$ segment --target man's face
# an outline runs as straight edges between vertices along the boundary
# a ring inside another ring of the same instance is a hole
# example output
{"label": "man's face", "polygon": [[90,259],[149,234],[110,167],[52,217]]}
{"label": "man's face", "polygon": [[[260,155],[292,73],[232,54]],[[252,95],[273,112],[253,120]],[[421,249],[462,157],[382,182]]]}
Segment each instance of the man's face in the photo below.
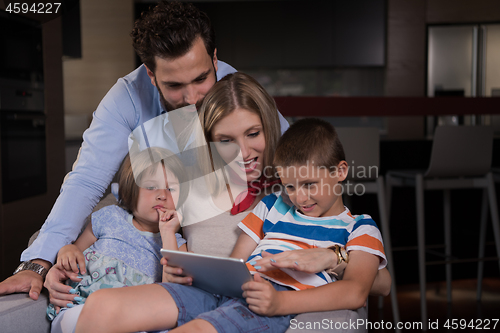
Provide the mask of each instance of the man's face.
{"label": "man's face", "polygon": [[204,44],[202,38],[197,38],[193,44],[191,50],[181,57],[173,59],[164,59],[156,56],[156,69],[154,73],[148,69],[148,74],[152,82],[158,89],[162,103],[166,111],[171,111],[187,105],[196,104],[198,109],[201,104],[205,96],[216,81],[217,61],[216,52],[215,50],[213,58],[208,55]]}

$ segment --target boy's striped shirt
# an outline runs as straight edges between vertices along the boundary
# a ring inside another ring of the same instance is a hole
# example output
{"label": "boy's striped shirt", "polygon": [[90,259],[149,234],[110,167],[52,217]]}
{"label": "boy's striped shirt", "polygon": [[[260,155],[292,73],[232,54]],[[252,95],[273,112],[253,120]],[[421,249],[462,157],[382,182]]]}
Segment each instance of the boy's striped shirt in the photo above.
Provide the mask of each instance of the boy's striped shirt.
{"label": "boy's striped shirt", "polygon": [[[367,215],[352,216],[347,207],[341,215],[326,217],[309,217],[298,212],[286,195],[280,192],[276,192],[267,196],[239,223],[239,227],[254,240],[259,244],[247,260],[247,265],[252,273],[257,272],[248,262],[261,259],[260,251],[266,251],[274,254],[289,250],[313,248],[326,248],[338,244],[346,247],[346,251],[359,250],[374,254],[380,258],[379,270],[386,266],[386,261],[381,234],[375,222]],[[261,275],[279,284],[288,286],[298,290],[316,287],[331,282],[331,278],[325,271],[312,274],[284,268],[262,273]]]}

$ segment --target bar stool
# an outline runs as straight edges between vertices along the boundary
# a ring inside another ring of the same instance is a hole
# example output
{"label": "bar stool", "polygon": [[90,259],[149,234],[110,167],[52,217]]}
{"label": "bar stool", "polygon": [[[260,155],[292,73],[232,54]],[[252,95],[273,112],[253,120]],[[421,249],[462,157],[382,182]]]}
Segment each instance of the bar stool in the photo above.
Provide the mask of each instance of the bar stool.
{"label": "bar stool", "polygon": [[[482,283],[484,266],[483,262],[491,258],[485,258],[486,232],[487,225],[488,201],[487,199],[488,195],[487,190],[483,190],[483,195],[481,213],[480,235],[479,250],[478,273],[477,292],[476,300],[481,302],[482,294]],[[500,183],[500,168],[491,168],[494,183]]]}
{"label": "bar stool", "polygon": [[[418,252],[420,289],[421,299],[421,314],[424,330],[426,329],[427,321],[426,292],[426,254],[424,214],[424,190],[444,190],[445,263],[446,267],[447,296],[448,302],[451,302],[451,263],[461,260],[451,260],[451,212],[450,189],[464,189],[479,188],[483,189],[483,215],[480,234],[484,233],[482,225],[486,226],[486,218],[488,199],[491,212],[497,255],[500,255],[500,228],[494,181],[491,167],[493,140],[493,128],[486,126],[442,126],[436,128],[429,167],[427,171],[415,170],[389,171],[386,175],[386,180],[388,195],[388,211],[389,213],[393,186],[414,186],[416,191]],[[480,250],[484,245],[484,237],[480,237]],[[479,255],[481,258],[481,249]]]}

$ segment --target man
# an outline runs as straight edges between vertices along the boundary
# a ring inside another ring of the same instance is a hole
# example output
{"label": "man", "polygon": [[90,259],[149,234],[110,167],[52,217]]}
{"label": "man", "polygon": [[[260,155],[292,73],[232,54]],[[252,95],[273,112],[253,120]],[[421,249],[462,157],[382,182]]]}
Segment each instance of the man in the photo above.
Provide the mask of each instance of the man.
{"label": "man", "polygon": [[[0,295],[18,292],[29,292],[29,296],[34,300],[38,299],[46,272],[55,261],[59,249],[75,240],[83,225],[85,219],[91,212],[108,186],[128,151],[127,139],[132,131],[145,122],[169,111],[192,104],[200,105],[205,95],[215,82],[228,74],[237,71],[232,67],[217,59],[214,31],[206,14],[187,3],[169,2],[163,0],[153,9],[137,21],[131,35],[133,39],[133,45],[144,64],[128,75],[118,80],[103,99],[94,113],[92,123],[83,136],[84,141],[76,165],[63,184],[60,194],[37,239],[21,256],[22,263],[14,275],[0,283]],[[282,132],[289,126],[281,116]],[[183,128],[173,126],[176,137]]]}

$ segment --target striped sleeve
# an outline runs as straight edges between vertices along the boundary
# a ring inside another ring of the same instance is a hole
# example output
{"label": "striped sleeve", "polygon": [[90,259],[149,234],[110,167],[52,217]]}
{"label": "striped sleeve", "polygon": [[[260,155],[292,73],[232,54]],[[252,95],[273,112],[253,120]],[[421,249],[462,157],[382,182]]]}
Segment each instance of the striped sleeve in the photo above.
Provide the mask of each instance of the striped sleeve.
{"label": "striped sleeve", "polygon": [[242,231],[249,235],[257,244],[260,240],[264,238],[263,226],[267,216],[278,196],[271,194],[261,200],[256,206],[251,213],[248,214],[238,225]]}
{"label": "striped sleeve", "polygon": [[263,220],[262,220],[251,211],[238,225],[239,227],[257,243],[264,238],[264,234],[262,228],[263,224]]}
{"label": "striped sleeve", "polygon": [[380,260],[379,269],[384,268],[387,264],[381,233],[376,224],[372,219],[360,219],[355,224],[352,231],[349,236],[346,246],[346,250],[349,251],[357,250],[367,252],[372,254],[378,256]]}

